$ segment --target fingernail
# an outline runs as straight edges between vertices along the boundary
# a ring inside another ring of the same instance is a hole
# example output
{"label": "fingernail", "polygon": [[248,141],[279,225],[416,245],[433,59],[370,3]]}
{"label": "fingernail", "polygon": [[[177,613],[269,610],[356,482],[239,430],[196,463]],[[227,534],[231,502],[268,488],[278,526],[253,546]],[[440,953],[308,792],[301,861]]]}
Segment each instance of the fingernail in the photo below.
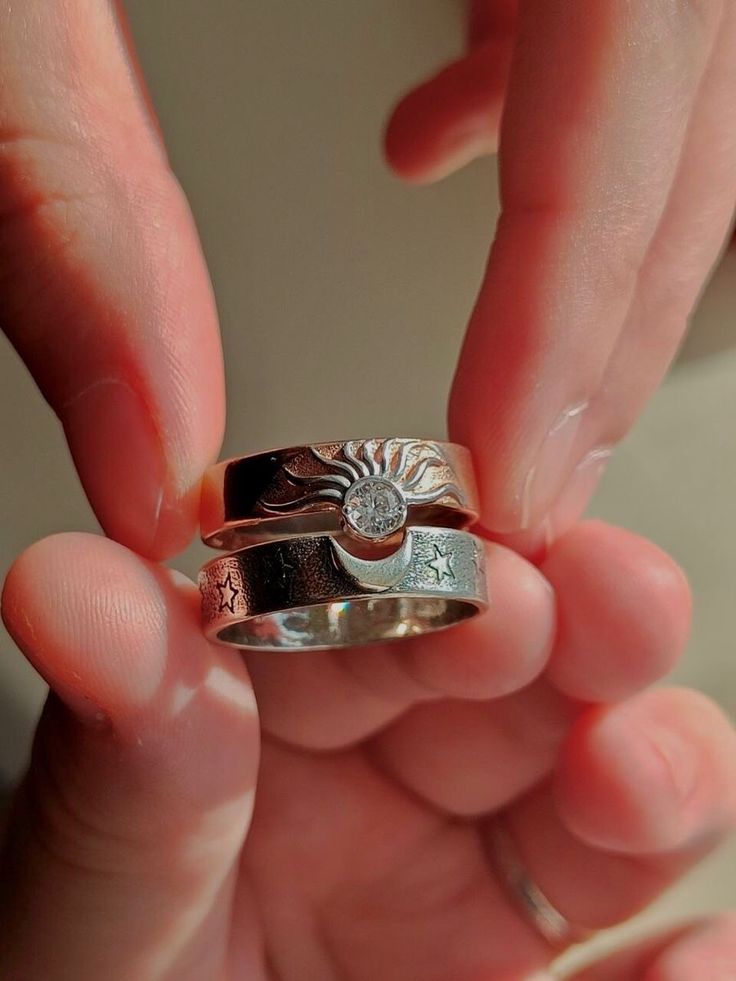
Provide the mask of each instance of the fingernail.
{"label": "fingernail", "polygon": [[647,735],[649,745],[656,755],[664,770],[666,779],[665,790],[669,790],[669,796],[674,804],[681,805],[688,801],[697,787],[700,768],[700,758],[693,749],[692,742],[673,729],[665,726],[649,727]]}
{"label": "fingernail", "polygon": [[598,485],[613,451],[611,447],[600,447],[586,454],[570,475],[559,497],[551,510],[549,519],[553,535],[557,537],[573,526],[585,511]]}
{"label": "fingernail", "polygon": [[155,539],[164,497],[166,467],[162,447],[149,412],[139,394],[126,382],[112,378],[98,381],[85,389],[63,407],[62,418],[73,457],[88,497],[103,528],[110,537],[144,554],[148,554]]}
{"label": "fingernail", "polygon": [[702,766],[702,760],[691,742],[671,727],[658,726],[648,730],[648,749],[654,755],[661,771],[656,777],[660,790],[651,782],[653,796],[659,797],[659,803],[652,806],[652,821],[653,841],[658,838],[664,848],[676,848],[697,840],[703,833],[703,819],[702,808],[697,800]]}
{"label": "fingernail", "polygon": [[541,521],[558,495],[564,480],[569,472],[570,455],[585,411],[589,404],[587,400],[572,405],[561,414],[550,429],[544,441],[534,464],[527,474],[522,491],[521,512],[522,529],[528,529],[532,523]]}
{"label": "fingernail", "polygon": [[701,769],[701,760],[692,743],[673,727],[660,723],[631,719],[629,727],[623,733],[619,728],[616,749],[621,761],[627,761],[625,778],[638,811],[639,837],[638,847],[659,851],[680,847],[696,836],[702,823],[699,809],[693,809],[691,802],[697,794]]}
{"label": "fingernail", "polygon": [[545,557],[550,546],[554,539],[554,530],[548,515],[539,525],[521,531],[509,533],[485,532],[479,529],[478,533],[486,537],[492,537],[493,540],[526,558],[534,564],[539,564]]}

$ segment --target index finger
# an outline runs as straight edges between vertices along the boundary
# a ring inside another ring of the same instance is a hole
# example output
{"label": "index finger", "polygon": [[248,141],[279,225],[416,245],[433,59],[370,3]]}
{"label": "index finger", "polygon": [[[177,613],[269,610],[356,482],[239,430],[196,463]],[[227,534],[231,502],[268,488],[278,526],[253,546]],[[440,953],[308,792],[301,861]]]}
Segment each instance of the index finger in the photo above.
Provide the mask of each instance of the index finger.
{"label": "index finger", "polygon": [[0,10],[0,290],[4,327],[63,425],[83,486],[106,533],[148,557],[163,558],[183,548],[195,529],[200,475],[219,450],[224,420],[224,384],[215,305],[191,214],[147,111],[113,6],[103,0],[73,0],[60,4],[29,0],[21,5],[4,4]]}
{"label": "index finger", "polygon": [[727,91],[727,51],[718,39],[728,7],[716,2],[604,3],[589,5],[528,0],[520,5],[519,33],[508,86],[500,144],[502,211],[480,296],[474,309],[455,380],[450,410],[450,432],[476,452],[486,528],[505,533],[539,526],[576,470],[585,481],[600,467],[611,444],[621,437],[665,368],[727,228],[733,197],[732,173],[736,164],[732,126],[717,113]]}

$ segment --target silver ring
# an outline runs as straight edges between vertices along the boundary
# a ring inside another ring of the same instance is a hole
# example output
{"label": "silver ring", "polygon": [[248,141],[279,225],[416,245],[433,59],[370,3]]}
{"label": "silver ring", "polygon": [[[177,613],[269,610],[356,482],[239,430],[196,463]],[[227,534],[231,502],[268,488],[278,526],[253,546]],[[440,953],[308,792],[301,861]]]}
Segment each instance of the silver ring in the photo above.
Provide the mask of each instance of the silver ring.
{"label": "silver ring", "polygon": [[519,910],[551,946],[562,949],[589,939],[593,932],[574,925],[555,907],[529,873],[524,863],[513,838],[502,818],[497,818],[492,824],[488,833],[488,850],[493,865],[507,891]]}
{"label": "silver ring", "polygon": [[405,437],[375,438],[326,442],[281,448],[224,461],[209,467],[203,482],[201,501],[201,532],[204,543],[222,549],[240,548],[259,541],[323,531],[338,533],[342,531],[365,544],[393,540],[406,526],[419,525],[464,528],[478,517],[478,495],[469,450],[455,443]]}
{"label": "silver ring", "polygon": [[324,532],[259,543],[209,561],[202,569],[199,576],[204,630],[211,639],[241,648],[273,651],[290,649],[315,650],[353,646],[417,635],[449,627],[485,609],[488,603],[482,540],[467,532],[445,527],[407,527],[401,544],[391,552],[366,559],[346,547],[349,540]]}

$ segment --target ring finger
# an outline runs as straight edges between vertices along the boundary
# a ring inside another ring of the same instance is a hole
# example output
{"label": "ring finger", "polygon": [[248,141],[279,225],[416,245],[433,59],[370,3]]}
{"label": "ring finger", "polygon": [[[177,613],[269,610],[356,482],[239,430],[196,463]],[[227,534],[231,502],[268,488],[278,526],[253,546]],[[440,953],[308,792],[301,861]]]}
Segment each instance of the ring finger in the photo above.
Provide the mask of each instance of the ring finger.
{"label": "ring finger", "polygon": [[594,931],[624,921],[643,908],[706,853],[736,823],[736,734],[727,718],[706,697],[687,689],[652,690],[614,708],[590,710],[575,725],[562,754],[553,780],[511,807],[505,820],[525,870],[556,910],[575,927]]}

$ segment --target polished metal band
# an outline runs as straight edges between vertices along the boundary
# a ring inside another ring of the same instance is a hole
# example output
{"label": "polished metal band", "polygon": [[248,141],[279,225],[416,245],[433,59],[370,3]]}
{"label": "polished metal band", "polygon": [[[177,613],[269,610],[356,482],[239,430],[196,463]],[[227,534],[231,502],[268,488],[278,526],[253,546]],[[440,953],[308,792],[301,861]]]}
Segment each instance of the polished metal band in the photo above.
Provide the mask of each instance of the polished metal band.
{"label": "polished metal band", "polygon": [[389,539],[407,525],[439,525],[464,528],[478,517],[478,497],[469,450],[457,444],[420,439],[393,437],[327,442],[272,450],[218,463],[209,469],[203,483],[201,510],[201,532],[204,543],[220,549],[238,548],[254,542],[312,532],[343,530],[354,537],[369,542]]}
{"label": "polished metal band", "polygon": [[400,547],[384,557],[365,559],[348,550],[346,540],[325,532],[260,543],[208,562],[200,573],[204,630],[210,638],[243,648],[267,650],[340,648],[420,634],[448,627],[484,609],[488,601],[481,540],[467,532],[441,527],[414,527],[407,529]]}
{"label": "polished metal band", "polygon": [[551,946],[561,950],[590,938],[592,932],[575,926],[555,907],[529,873],[503,817],[498,817],[491,824],[487,839],[491,863],[512,899],[525,917]]}

